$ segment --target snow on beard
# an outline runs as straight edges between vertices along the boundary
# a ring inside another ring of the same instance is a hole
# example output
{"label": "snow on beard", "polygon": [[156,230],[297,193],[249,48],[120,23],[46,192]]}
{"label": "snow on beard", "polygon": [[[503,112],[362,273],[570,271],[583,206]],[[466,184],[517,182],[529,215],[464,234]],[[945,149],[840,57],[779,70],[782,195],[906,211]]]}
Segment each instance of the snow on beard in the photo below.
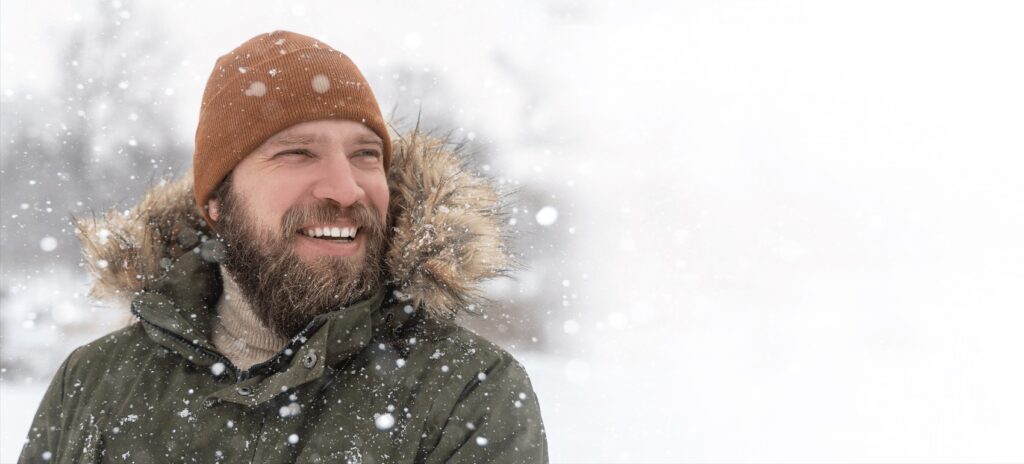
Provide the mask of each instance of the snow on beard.
{"label": "snow on beard", "polygon": [[[376,208],[360,203],[345,208],[330,200],[310,205],[294,206],[284,213],[279,231],[260,230],[242,198],[236,197],[229,183],[220,202],[220,218],[216,227],[227,249],[223,264],[238,285],[250,306],[264,325],[283,337],[290,338],[298,334],[317,315],[336,310],[370,296],[383,283],[383,258],[386,251],[386,229]],[[357,237],[362,236],[365,241],[365,254],[362,260],[357,257],[321,256],[311,263],[304,262],[293,251],[293,245],[298,236],[296,232],[302,225],[333,222],[342,218],[352,219],[358,227]]]}

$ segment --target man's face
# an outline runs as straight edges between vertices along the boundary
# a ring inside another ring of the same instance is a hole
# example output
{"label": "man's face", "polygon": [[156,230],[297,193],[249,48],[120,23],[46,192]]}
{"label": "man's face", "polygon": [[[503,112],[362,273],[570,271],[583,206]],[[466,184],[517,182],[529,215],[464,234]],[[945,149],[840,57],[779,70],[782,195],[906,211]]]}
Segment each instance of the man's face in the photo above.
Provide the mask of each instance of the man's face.
{"label": "man's face", "polygon": [[[389,201],[389,192],[383,164],[383,147],[380,137],[364,125],[349,120],[320,120],[294,125],[272,136],[234,168],[232,175],[233,188],[238,197],[243,198],[251,208],[250,213],[258,228],[286,234],[292,242],[294,252],[307,263],[328,256],[359,258],[365,255],[366,238],[357,232],[354,240],[330,240],[323,231],[336,228],[343,229],[358,226],[348,219],[342,217],[332,221],[309,220],[296,224],[284,224],[285,213],[290,209],[333,203],[346,209],[360,203],[379,212],[381,222],[385,222]],[[272,230],[286,225],[296,229],[290,231]],[[215,222],[216,199],[210,211]],[[309,236],[309,232],[323,234],[320,238]]]}
{"label": "man's face", "polygon": [[339,120],[320,120],[295,125],[274,135],[236,166],[229,178],[227,192],[210,202],[210,215],[229,249],[224,264],[264,323],[284,337],[293,336],[318,314],[333,310],[367,296],[380,284],[382,260],[386,243],[386,227],[389,193],[383,165],[383,144],[375,133],[358,122]]}

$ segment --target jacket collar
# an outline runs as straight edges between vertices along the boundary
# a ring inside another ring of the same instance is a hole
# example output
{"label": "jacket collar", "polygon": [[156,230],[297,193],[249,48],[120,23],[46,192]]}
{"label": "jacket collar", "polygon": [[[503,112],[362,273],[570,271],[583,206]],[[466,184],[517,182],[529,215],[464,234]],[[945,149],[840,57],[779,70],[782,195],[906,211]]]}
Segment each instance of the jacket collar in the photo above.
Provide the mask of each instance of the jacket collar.
{"label": "jacket collar", "polygon": [[[219,356],[211,340],[211,319],[215,314],[216,303],[223,288],[217,264],[205,261],[200,253],[187,253],[174,262],[163,277],[153,282],[152,289],[132,299],[131,312],[145,323],[151,336],[163,346],[191,357],[198,364],[207,366],[226,361]],[[314,318],[307,327],[289,341],[283,353],[260,365],[254,366],[254,373],[269,373],[285,368],[299,359],[315,356],[313,363],[334,367],[362,349],[376,336],[381,337],[397,334],[413,315],[409,305],[401,304],[394,297],[385,302],[388,293],[384,287],[365,299]]]}
{"label": "jacket collar", "polygon": [[383,287],[366,299],[314,318],[306,328],[290,340],[284,349],[269,360],[244,371],[237,370],[214,346],[210,336],[211,318],[215,315],[216,302],[223,287],[216,264],[205,261],[199,253],[187,253],[172,263],[164,276],[153,283],[152,290],[140,294],[131,302],[132,313],[142,321],[145,330],[151,339],[165,348],[182,356],[194,364],[207,368],[216,376],[227,376],[231,383],[209,397],[207,401],[226,401],[253,407],[271,400],[282,392],[322,379],[327,372],[343,368],[344,363],[376,340],[395,342],[404,325],[413,317],[408,305],[401,304],[392,298],[386,301],[387,293]]}

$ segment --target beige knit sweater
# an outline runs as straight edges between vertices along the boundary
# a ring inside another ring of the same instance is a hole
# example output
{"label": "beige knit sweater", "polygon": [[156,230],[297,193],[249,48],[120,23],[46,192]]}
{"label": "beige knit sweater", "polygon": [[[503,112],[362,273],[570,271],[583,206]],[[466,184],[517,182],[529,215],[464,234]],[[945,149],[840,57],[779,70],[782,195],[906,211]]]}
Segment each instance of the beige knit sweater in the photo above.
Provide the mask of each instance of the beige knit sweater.
{"label": "beige knit sweater", "polygon": [[249,305],[237,284],[221,266],[221,273],[223,284],[223,291],[216,307],[217,314],[212,323],[212,340],[216,348],[239,368],[245,370],[254,365],[268,360],[285,347],[287,340],[263,325]]}

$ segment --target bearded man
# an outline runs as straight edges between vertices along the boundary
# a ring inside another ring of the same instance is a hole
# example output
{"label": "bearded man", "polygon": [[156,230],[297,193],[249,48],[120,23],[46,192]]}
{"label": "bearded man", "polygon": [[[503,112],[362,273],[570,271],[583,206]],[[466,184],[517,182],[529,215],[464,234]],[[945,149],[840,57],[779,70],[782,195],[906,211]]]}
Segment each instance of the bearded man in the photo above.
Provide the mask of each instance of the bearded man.
{"label": "bearded man", "polygon": [[366,462],[547,462],[547,448],[538,402],[524,369],[505,351],[453,323],[453,314],[479,305],[479,282],[506,271],[511,261],[502,241],[500,200],[490,183],[467,170],[451,144],[416,131],[392,140],[368,82],[348,57],[320,41],[291,32],[278,31],[254,37],[217,61],[204,93],[196,139],[192,179],[155,186],[134,210],[79,224],[88,262],[97,278],[94,295],[129,300],[134,323],[75,351],[61,366],[42,401],[21,456],[21,462]]}

